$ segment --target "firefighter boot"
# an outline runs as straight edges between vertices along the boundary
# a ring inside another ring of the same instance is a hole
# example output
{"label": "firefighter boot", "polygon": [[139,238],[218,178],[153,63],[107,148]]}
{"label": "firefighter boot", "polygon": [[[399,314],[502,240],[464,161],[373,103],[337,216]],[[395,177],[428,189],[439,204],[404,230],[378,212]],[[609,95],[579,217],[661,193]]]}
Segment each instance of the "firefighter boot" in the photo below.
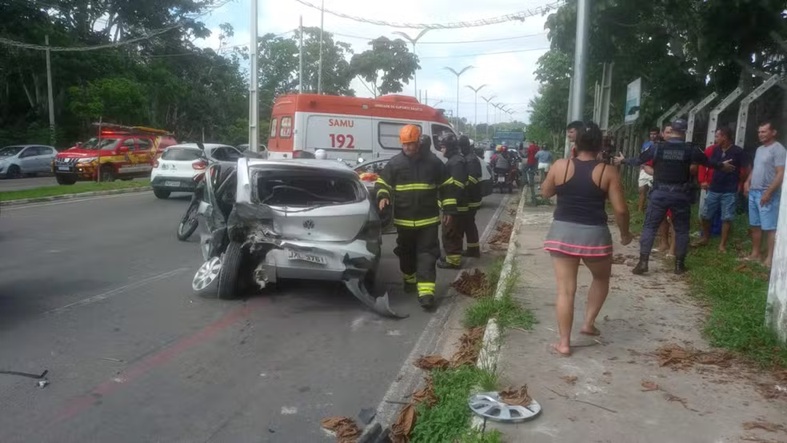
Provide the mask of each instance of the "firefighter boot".
{"label": "firefighter boot", "polygon": [[681,275],[687,272],[687,269],[685,265],[685,256],[681,256],[676,258],[675,265],[674,273],[677,275]]}
{"label": "firefighter boot", "polygon": [[644,274],[648,272],[648,268],[649,254],[640,254],[640,259],[636,266],[633,268],[632,273],[636,275],[640,275]]}
{"label": "firefighter boot", "polygon": [[435,283],[426,283],[420,282],[417,283],[418,297],[418,301],[420,306],[425,309],[430,309],[434,307],[435,301],[434,297]]}
{"label": "firefighter boot", "polygon": [[461,269],[461,255],[447,255],[445,258],[441,257],[436,264],[438,268],[445,269],[452,269],[456,270]]}
{"label": "firefighter boot", "polygon": [[414,294],[418,293],[417,286],[416,274],[404,274],[404,292],[408,294]]}

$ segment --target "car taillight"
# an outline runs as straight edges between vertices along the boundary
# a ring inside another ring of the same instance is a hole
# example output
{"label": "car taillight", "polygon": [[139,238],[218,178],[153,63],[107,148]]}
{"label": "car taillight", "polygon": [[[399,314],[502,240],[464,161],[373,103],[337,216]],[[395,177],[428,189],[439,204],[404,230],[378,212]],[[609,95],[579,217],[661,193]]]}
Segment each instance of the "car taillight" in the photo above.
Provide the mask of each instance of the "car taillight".
{"label": "car taillight", "polygon": [[153,164],[153,168],[157,168],[159,167],[159,163],[158,159],[156,159]]}
{"label": "car taillight", "polygon": [[208,165],[207,161],[203,160],[198,160],[194,162],[193,161],[192,166],[194,170],[204,170],[206,169]]}

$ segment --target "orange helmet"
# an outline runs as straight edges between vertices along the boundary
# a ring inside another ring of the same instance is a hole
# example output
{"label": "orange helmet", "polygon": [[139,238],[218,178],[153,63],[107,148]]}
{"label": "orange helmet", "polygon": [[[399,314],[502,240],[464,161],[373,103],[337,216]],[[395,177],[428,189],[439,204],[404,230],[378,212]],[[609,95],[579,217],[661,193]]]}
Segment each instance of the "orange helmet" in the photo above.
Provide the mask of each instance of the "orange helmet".
{"label": "orange helmet", "polygon": [[401,144],[414,143],[418,143],[421,135],[421,130],[418,126],[409,124],[402,127],[399,135]]}

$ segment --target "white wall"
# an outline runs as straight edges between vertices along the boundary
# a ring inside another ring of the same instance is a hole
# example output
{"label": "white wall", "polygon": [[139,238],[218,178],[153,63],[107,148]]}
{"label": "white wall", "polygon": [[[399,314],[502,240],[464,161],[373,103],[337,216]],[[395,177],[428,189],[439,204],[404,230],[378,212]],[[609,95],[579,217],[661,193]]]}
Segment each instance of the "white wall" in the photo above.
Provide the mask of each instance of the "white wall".
{"label": "white wall", "polygon": [[780,205],[780,216],[778,221],[776,245],[770,280],[768,295],[768,311],[766,315],[766,321],[777,333],[782,341],[787,342],[787,185],[787,178],[783,181]]}

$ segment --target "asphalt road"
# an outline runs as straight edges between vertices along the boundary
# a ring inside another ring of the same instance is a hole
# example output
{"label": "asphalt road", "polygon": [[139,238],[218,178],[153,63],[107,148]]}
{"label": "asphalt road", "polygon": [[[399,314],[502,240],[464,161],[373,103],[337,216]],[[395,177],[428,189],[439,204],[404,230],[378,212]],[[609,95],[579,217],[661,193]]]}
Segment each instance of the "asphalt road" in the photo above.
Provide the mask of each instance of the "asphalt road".
{"label": "asphalt road", "polygon": [[[10,180],[11,179],[0,179],[0,192],[34,189],[42,187],[59,186],[54,176],[39,176],[27,178],[28,177],[23,178]],[[146,177],[144,178],[134,179],[136,180],[142,180],[149,179]]]}
{"label": "asphalt road", "polygon": [[[340,286],[292,282],[278,291],[235,301],[201,298],[192,294],[190,282],[201,261],[196,240],[184,244],[175,238],[176,223],[189,201],[183,197],[161,201],[145,193],[4,209],[0,218],[0,371],[49,372],[50,386],[37,388],[34,379],[0,373],[0,441],[5,442],[306,442],[335,441],[318,426],[321,418],[339,415],[355,417],[362,408],[375,408],[431,316],[418,308],[415,297],[403,294],[397,262],[391,251],[394,236],[385,236],[386,247],[378,280],[389,289],[393,308],[412,315],[401,321],[383,319],[371,313]],[[487,198],[478,219],[482,231],[502,198],[496,194]],[[440,271],[438,290],[444,290],[456,273]]]}

